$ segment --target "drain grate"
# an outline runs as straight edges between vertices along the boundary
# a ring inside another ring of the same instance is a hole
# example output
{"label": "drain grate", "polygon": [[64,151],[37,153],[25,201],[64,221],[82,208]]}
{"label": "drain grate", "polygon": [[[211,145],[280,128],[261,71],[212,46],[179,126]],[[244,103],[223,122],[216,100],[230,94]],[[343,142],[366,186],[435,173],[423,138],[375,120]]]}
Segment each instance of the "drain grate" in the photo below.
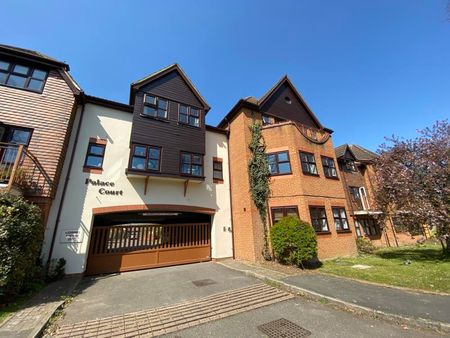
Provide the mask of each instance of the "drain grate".
{"label": "drain grate", "polygon": [[288,320],[282,318],[277,320],[269,322],[265,324],[258,326],[258,329],[265,334],[270,338],[297,338],[311,336],[311,332]]}
{"label": "drain grate", "polygon": [[201,287],[214,284],[217,284],[217,282],[211,279],[204,279],[200,280],[192,281],[193,284],[198,287]]}

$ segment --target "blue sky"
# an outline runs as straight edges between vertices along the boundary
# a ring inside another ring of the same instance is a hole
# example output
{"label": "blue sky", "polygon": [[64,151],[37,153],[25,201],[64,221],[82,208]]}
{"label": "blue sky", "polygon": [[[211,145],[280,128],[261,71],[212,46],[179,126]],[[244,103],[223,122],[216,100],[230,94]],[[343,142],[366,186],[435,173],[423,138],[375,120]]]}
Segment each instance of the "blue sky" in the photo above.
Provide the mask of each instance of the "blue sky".
{"label": "blue sky", "polygon": [[450,24],[446,0],[424,0],[258,1],[169,1],[32,1],[2,0],[2,27],[0,31],[0,43],[38,50],[70,64],[71,73],[88,94],[127,103],[131,82],[174,62],[180,64],[212,108],[207,117],[208,124],[216,125],[240,97],[253,96],[259,97],[284,75],[288,75],[324,125],[334,130],[333,138],[335,146],[345,143],[356,143],[375,150],[385,137],[393,134],[406,137],[414,136],[416,130],[432,124],[436,120],[450,117]]}

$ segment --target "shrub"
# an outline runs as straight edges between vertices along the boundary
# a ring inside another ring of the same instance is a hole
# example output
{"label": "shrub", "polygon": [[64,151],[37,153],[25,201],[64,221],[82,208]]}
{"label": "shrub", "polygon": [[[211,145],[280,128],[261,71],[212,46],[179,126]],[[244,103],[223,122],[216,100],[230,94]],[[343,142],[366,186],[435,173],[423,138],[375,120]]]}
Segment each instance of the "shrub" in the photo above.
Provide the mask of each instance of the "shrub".
{"label": "shrub", "polygon": [[17,197],[7,194],[0,194],[0,297],[5,298],[15,295],[24,289],[24,285],[27,281],[31,281],[38,274],[37,269],[44,233],[44,226],[41,220],[40,209],[36,206],[27,202],[22,197]]}
{"label": "shrub", "polygon": [[317,257],[317,241],[315,231],[309,223],[302,221],[295,217],[288,216],[283,218],[274,225],[271,230],[271,239],[273,251],[275,256],[281,263],[299,266],[303,268]]}
{"label": "shrub", "polygon": [[57,260],[53,259],[51,260],[49,268],[48,267],[47,282],[49,282],[56,281],[62,279],[65,275],[65,270],[66,260],[63,258],[61,258]]}
{"label": "shrub", "polygon": [[364,238],[357,238],[356,243],[358,252],[361,253],[372,254],[376,249],[374,245],[373,245],[371,241]]}

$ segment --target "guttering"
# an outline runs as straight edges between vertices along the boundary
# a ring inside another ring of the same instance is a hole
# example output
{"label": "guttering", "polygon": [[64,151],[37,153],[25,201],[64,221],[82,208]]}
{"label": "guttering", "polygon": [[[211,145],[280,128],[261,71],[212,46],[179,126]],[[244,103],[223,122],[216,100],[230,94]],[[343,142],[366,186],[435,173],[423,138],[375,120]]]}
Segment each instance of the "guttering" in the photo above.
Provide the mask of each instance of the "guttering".
{"label": "guttering", "polygon": [[68,170],[66,175],[60,202],[58,209],[55,225],[54,224],[51,243],[46,265],[48,270],[52,256],[54,245],[55,244],[56,236],[58,230],[58,226],[60,222],[61,214],[64,203],[69,180],[70,180],[71,171],[75,155],[75,151],[77,146],[79,136],[84,115],[86,101],[83,91],[81,94],[82,108],[79,121],[76,132],[75,137],[74,143],[70,157]]}

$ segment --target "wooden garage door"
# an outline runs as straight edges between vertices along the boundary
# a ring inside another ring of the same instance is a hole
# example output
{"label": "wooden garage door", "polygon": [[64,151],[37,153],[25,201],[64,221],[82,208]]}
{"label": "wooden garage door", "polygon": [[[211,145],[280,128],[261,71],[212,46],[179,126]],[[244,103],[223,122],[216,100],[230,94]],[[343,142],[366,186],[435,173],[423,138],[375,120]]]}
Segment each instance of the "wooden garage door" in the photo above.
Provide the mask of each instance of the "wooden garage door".
{"label": "wooden garage door", "polygon": [[89,275],[136,270],[157,267],[205,261],[211,260],[210,233],[211,223],[200,223],[198,224],[151,225],[148,224],[93,227],[88,258],[86,274]]}

